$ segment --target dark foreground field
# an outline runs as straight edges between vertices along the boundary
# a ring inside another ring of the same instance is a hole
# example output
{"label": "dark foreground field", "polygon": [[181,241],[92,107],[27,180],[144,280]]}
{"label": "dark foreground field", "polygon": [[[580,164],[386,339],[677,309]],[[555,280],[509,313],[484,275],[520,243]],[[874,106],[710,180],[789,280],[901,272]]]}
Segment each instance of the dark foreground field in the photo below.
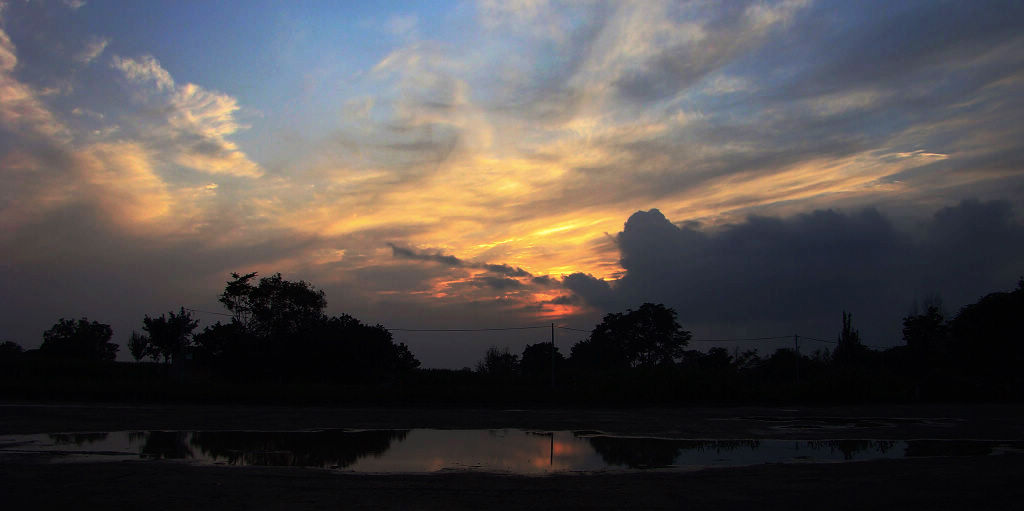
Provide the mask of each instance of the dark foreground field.
{"label": "dark foreground field", "polygon": [[[466,473],[426,475],[357,475],[310,469],[221,467],[154,461],[55,464],[35,457],[0,457],[0,499],[6,509],[74,507],[135,508],[278,508],[471,509],[572,508],[828,509],[898,508],[903,509],[1020,509],[1024,504],[1024,454],[1002,454],[979,457],[945,457],[827,464],[764,465],[675,473],[659,472],[531,477]],[[568,410],[364,409],[182,406],[0,405],[0,434],[155,429],[284,430],[326,428],[481,428],[596,429],[612,433],[687,438],[915,439],[920,438],[1024,439],[1024,407],[959,405],[776,409],[751,407],[619,410]]]}

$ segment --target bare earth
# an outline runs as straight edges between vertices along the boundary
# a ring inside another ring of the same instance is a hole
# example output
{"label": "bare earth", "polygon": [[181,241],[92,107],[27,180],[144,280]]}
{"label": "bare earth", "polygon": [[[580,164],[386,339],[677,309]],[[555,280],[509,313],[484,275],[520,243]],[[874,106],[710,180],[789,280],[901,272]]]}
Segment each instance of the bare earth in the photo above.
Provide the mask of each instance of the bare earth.
{"label": "bare earth", "polygon": [[[51,508],[61,506],[120,508],[160,508],[314,509],[335,508],[409,509],[635,508],[768,509],[779,508],[1024,509],[1024,454],[1003,454],[981,457],[924,458],[829,464],[775,464],[680,473],[659,472],[531,477],[470,473],[418,475],[356,475],[313,469],[198,466],[178,462],[144,461],[56,464],[34,457],[0,457],[0,504],[6,509]],[[549,430],[597,430],[619,434],[684,438],[902,439],[945,438],[1024,440],[1024,405],[933,405],[824,408],[713,407],[589,410],[561,409],[518,410],[468,409],[356,409],[313,407],[33,404],[0,404],[0,434],[142,430],[293,430],[335,428],[514,428]]]}

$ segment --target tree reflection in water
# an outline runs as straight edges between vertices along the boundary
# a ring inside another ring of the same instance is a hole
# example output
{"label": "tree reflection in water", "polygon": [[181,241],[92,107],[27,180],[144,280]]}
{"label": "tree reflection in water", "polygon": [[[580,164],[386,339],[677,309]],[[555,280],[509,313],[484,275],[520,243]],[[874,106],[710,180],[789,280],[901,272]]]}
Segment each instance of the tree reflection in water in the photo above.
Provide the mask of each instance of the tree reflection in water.
{"label": "tree reflection in water", "polygon": [[145,458],[156,459],[189,459],[194,457],[193,451],[188,444],[188,433],[183,431],[152,431],[148,432],[129,432],[129,441],[133,444],[142,440],[143,444],[140,450],[140,455]]}
{"label": "tree reflection in water", "polygon": [[608,465],[624,466],[635,469],[650,468],[663,468],[675,465],[678,458],[687,452],[706,452],[725,453],[740,449],[757,450],[760,441],[754,440],[683,440],[602,436],[591,436],[587,438],[593,448]]}
{"label": "tree reflection in water", "polygon": [[[955,441],[931,440],[913,440],[907,442],[905,457],[963,456],[983,456],[991,454],[995,446],[993,442],[985,441],[973,441],[967,440]],[[1008,442],[1007,446],[1013,447],[1015,443],[1019,446],[1021,442]]]}
{"label": "tree reflection in water", "polygon": [[373,472],[432,472],[444,470],[478,470],[534,474],[564,471],[636,470],[736,466],[770,463],[855,461],[888,458],[947,456],[983,456],[1003,452],[1024,450],[1024,441],[835,439],[829,440],[731,440],[618,437],[595,431],[531,431],[504,429],[500,430],[338,430],[275,432],[243,431],[155,431],[27,435],[18,445],[34,445],[42,452],[80,453],[96,457],[138,454],[141,458],[161,460],[194,460],[201,463],[342,469]]}
{"label": "tree reflection in water", "polygon": [[855,455],[863,452],[873,454],[885,454],[897,445],[897,441],[879,440],[844,439],[840,440],[810,441],[806,443],[813,449],[828,449],[832,451],[842,452],[844,460],[850,460],[854,459]]}
{"label": "tree reflection in water", "polygon": [[401,441],[407,436],[409,430],[377,430],[363,431],[326,430],[313,432],[255,432],[249,431],[197,432],[192,435],[190,444],[215,461],[224,461],[233,465],[288,466],[300,467],[344,468],[362,458],[369,456],[379,457],[392,446],[392,442]]}
{"label": "tree reflection in water", "polygon": [[63,434],[48,434],[49,439],[57,445],[73,445],[80,446],[105,440],[108,436],[108,433],[68,433]]}

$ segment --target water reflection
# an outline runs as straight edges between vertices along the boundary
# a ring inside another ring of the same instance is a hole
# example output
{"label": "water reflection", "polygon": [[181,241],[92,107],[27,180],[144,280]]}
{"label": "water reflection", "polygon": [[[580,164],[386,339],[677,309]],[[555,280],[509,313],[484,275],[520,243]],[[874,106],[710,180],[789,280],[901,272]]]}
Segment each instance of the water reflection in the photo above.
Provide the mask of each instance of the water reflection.
{"label": "water reflection", "polygon": [[833,452],[841,452],[845,461],[855,460],[859,453],[869,453],[873,452],[884,455],[893,450],[897,443],[896,441],[871,440],[851,439],[846,439],[842,440],[809,441],[808,444],[817,449],[821,449],[826,448]]}
{"label": "water reflection", "polygon": [[209,464],[315,467],[365,473],[426,473],[451,470],[466,470],[522,474],[661,469],[679,470],[717,466],[736,466],[766,463],[835,462],[926,456],[982,456],[1024,447],[1024,442],[936,440],[870,440],[866,439],[810,441],[795,440],[692,440],[620,437],[593,431],[528,431],[516,429],[473,430],[330,430],[298,432],[222,431],[154,431],[6,436],[0,439],[0,453],[34,454],[62,461],[138,458],[160,460],[181,460]]}
{"label": "water reflection", "polygon": [[147,433],[139,432],[128,432],[129,442],[142,444],[139,452],[142,457],[153,459],[190,459],[194,457],[194,453],[189,444],[189,433],[178,431],[151,431]]}
{"label": "water reflection", "polygon": [[[741,450],[756,451],[760,445],[759,440],[680,440],[649,438],[628,438],[609,436],[590,436],[587,441],[608,465],[623,466],[635,469],[662,468],[680,465],[690,465],[705,464],[710,461],[727,459],[734,451]],[[700,460],[710,456],[715,460]]]}
{"label": "water reflection", "polygon": [[224,461],[233,465],[290,466],[331,468],[344,468],[367,456],[380,456],[388,450],[394,441],[403,441],[409,432],[404,430],[376,430],[360,431],[326,430],[314,432],[197,432],[192,435],[190,444],[201,450],[203,455],[217,461]]}
{"label": "water reflection", "polygon": [[70,445],[81,446],[86,444],[90,444],[103,441],[108,437],[108,433],[71,433],[69,434],[49,434],[48,437],[57,445]]}

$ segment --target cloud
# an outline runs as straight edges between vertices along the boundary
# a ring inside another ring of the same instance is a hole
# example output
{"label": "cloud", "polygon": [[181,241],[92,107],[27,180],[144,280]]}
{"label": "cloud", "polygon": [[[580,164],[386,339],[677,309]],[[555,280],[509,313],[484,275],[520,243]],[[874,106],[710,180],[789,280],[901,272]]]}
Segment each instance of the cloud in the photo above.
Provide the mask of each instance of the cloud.
{"label": "cloud", "polygon": [[498,290],[515,289],[522,288],[524,285],[518,280],[512,278],[496,276],[484,276],[477,278],[474,282],[475,284],[489,287]]}
{"label": "cloud", "polygon": [[173,90],[175,83],[169,72],[164,69],[155,58],[149,55],[145,55],[137,59],[125,58],[116,55],[111,58],[111,65],[116,69],[120,70],[127,79],[136,83],[151,84],[159,91]]}
{"label": "cloud", "polygon": [[13,74],[18,62],[15,47],[7,33],[0,29],[0,128],[15,131],[26,129],[38,135],[47,136],[55,136],[64,132],[65,128],[39,98],[40,94],[31,87],[15,78]]}
{"label": "cloud", "polygon": [[[1017,129],[993,130],[993,126],[1011,126],[1020,96],[981,85],[1000,83],[1018,66],[1010,52],[991,54],[991,46],[963,46],[954,67],[930,67],[932,74],[953,73],[971,88],[933,86],[914,66],[868,80],[852,80],[822,89],[802,89],[798,77],[816,75],[844,50],[817,47],[816,39],[886,23],[861,8],[841,8],[848,17],[825,16],[843,4],[796,2],[749,2],[710,7],[678,2],[607,3],[556,2],[478,4],[478,20],[484,28],[471,47],[424,40],[395,49],[375,64],[366,77],[374,92],[319,157],[314,171],[279,191],[281,223],[308,233],[335,235],[385,227],[416,227],[400,246],[441,246],[467,260],[510,261],[532,275],[588,274],[607,279],[622,271],[604,233],[616,231],[629,213],[658,203],[671,218],[701,220],[715,226],[751,215],[789,215],[818,208],[893,205],[903,200],[935,207],[932,197],[941,194],[948,204],[979,193],[987,179],[1013,183]],[[987,106],[953,108],[953,104],[972,96],[977,84]],[[983,177],[973,174],[998,162],[1002,169]],[[999,197],[996,184],[988,183],[983,198]],[[920,215],[907,206],[896,215]],[[557,27],[561,35],[554,36],[543,26]],[[956,35],[973,41],[970,29]],[[1013,38],[1005,31],[992,42]],[[815,30],[821,23],[834,33]]]}
{"label": "cloud", "polygon": [[621,4],[618,12],[594,42],[589,62],[577,77],[592,87],[599,87],[598,83],[610,84],[608,91],[629,102],[643,103],[665,99],[680,93],[760,43],[773,30],[786,24],[807,3],[798,1],[736,4],[713,11],[699,12],[699,7],[668,2],[646,2],[635,4]]}
{"label": "cloud", "polygon": [[445,255],[440,252],[419,252],[412,249],[398,246],[394,244],[388,244],[391,248],[394,257],[404,259],[435,262],[444,265],[452,267],[484,269],[490,272],[508,277],[533,277],[530,273],[518,267],[514,267],[504,264],[493,264],[468,262],[451,255]]}
{"label": "cloud", "polygon": [[84,64],[89,64],[101,55],[110,42],[110,38],[98,38],[94,37],[87,43],[84,48],[74,55],[74,59],[77,63]]}
{"label": "cloud", "polygon": [[114,56],[111,63],[130,83],[144,86],[140,93],[141,101],[157,105],[165,114],[165,124],[149,127],[147,135],[160,147],[169,147],[177,164],[202,172],[245,177],[260,177],[263,173],[261,167],[250,159],[234,142],[229,141],[227,137],[246,127],[238,122],[236,115],[240,108],[236,99],[226,94],[208,90],[191,83],[179,85],[154,57],[146,55],[137,59]]}
{"label": "cloud", "polygon": [[577,295],[563,295],[555,298],[546,302],[555,305],[578,305],[580,300]]}
{"label": "cloud", "polygon": [[1024,225],[1015,217],[1009,202],[968,200],[940,210],[919,230],[925,237],[913,235],[876,210],[868,209],[847,213],[823,209],[786,218],[751,217],[739,223],[713,228],[673,224],[657,210],[635,212],[616,237],[625,274],[619,280],[607,281],[582,274],[567,275],[562,284],[590,305],[606,311],[621,310],[647,301],[664,303],[677,309],[683,322],[707,335],[776,335],[796,332],[811,336],[831,335],[836,330],[840,311],[852,311],[869,344],[891,344],[899,341],[899,319],[910,312],[915,300],[939,291],[953,308],[968,303],[985,293],[1010,287],[1024,271],[1024,265],[1018,256],[1024,248]]}
{"label": "cloud", "polygon": [[137,144],[123,142],[92,145],[76,154],[76,167],[85,185],[91,188],[85,195],[93,198],[112,221],[127,228],[153,228],[155,222],[165,217],[170,213],[175,202],[166,185],[156,173],[151,163],[151,157],[146,149]]}
{"label": "cloud", "polygon": [[[137,132],[115,140],[104,139],[118,127],[104,124],[105,114],[77,106],[67,112],[71,117],[67,126],[39,98],[39,94],[30,86],[15,79],[11,74],[18,63],[14,47],[6,33],[0,31],[0,123],[0,128],[11,135],[0,140],[0,167],[6,181],[0,204],[3,211],[4,241],[16,239],[35,224],[69,209],[84,208],[116,230],[149,239],[201,228],[211,198],[216,196],[216,186],[168,183],[167,176],[175,167],[166,164],[176,148],[167,139],[152,144]],[[233,146],[221,137],[236,128],[228,118],[230,106],[217,109],[214,101],[195,101],[195,106],[179,108],[170,118],[179,133],[193,131],[195,140],[227,144],[227,154]],[[129,61],[115,57],[114,61],[123,67],[132,80],[174,84],[168,74],[153,61]],[[92,135],[71,129],[89,123],[98,127]],[[106,44],[101,42],[90,53],[89,59],[95,58]],[[220,154],[212,159],[214,163],[237,156]],[[181,90],[187,94],[191,89],[186,86]],[[189,157],[185,151],[178,158]]]}
{"label": "cloud", "polygon": [[404,14],[402,15],[396,15],[389,18],[385,25],[388,31],[397,36],[401,37],[416,38],[418,33],[419,18],[414,14]]}
{"label": "cloud", "polygon": [[448,255],[444,255],[439,252],[431,253],[421,253],[408,248],[400,247],[391,243],[392,252],[394,257],[414,260],[429,261],[435,262],[449,266],[459,267],[463,266],[463,261],[454,256]]}
{"label": "cloud", "polygon": [[[242,65],[222,69],[189,46],[168,70],[130,30],[102,29],[134,56],[109,55],[85,18],[37,1],[9,3],[0,43],[0,252],[8,255],[4,282],[17,283],[4,302],[35,291],[40,320],[20,327],[28,305],[10,309],[3,325],[37,336],[56,317],[76,312],[71,299],[117,311],[147,277],[171,267],[150,303],[171,309],[195,297],[214,298],[228,271],[278,271],[328,287],[332,309],[388,324],[455,326],[569,321],[585,327],[591,317],[653,299],[674,300],[699,334],[833,332],[837,311],[848,306],[871,335],[898,337],[898,318],[862,311],[860,304],[901,312],[916,295],[942,291],[950,304],[1017,279],[997,248],[955,254],[957,243],[989,248],[996,233],[966,227],[916,235],[928,226],[989,225],[1012,240],[1016,220],[987,200],[1002,197],[1019,209],[1024,192],[1021,116],[1024,56],[1017,3],[786,1],[702,2],[522,1],[462,5],[426,27],[411,17],[395,17],[382,28],[405,35],[383,38],[358,59],[328,48],[318,31],[287,33],[288,52],[252,44],[252,60],[295,73],[268,80]],[[416,345],[437,366],[480,356],[470,341],[454,348],[432,339]],[[323,94],[292,95],[292,78],[323,72]],[[926,278],[908,262],[951,269],[946,280]],[[846,274],[896,276],[891,281],[860,282]],[[650,215],[623,220],[655,205],[670,221]],[[820,270],[833,255],[846,273]],[[125,326],[157,308],[119,316]],[[813,285],[793,290],[806,271]],[[199,18],[194,30],[220,29]],[[947,216],[927,216],[955,204]],[[81,24],[54,23],[73,15]],[[867,287],[886,290],[865,299]],[[46,272],[63,264],[59,279]],[[201,85],[215,79],[220,91]]]}

